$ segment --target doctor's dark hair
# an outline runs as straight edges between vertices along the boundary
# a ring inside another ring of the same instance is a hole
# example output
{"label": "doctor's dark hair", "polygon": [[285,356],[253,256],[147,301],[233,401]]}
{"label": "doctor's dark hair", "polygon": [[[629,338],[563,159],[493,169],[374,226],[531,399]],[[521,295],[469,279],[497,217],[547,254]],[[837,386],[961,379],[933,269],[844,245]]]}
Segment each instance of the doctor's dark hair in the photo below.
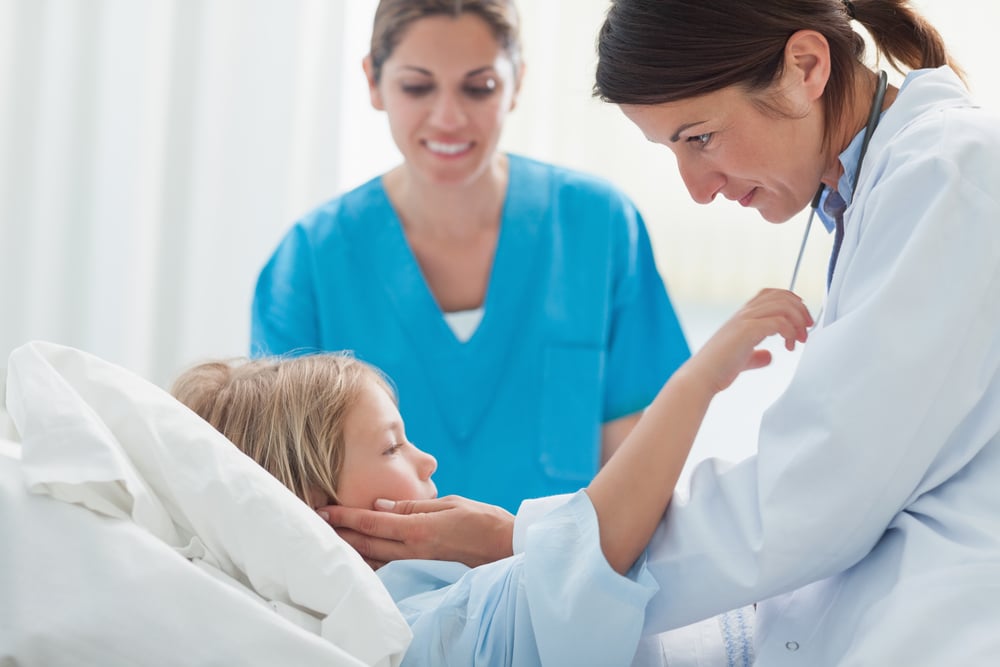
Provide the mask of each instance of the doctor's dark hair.
{"label": "doctor's dark hair", "polygon": [[513,0],[381,0],[376,9],[371,40],[370,54],[375,82],[379,83],[384,62],[390,57],[400,42],[406,30],[415,22],[421,19],[436,16],[458,18],[463,14],[471,14],[479,17],[488,25],[497,41],[507,54],[513,64],[515,73],[519,71],[521,59],[520,20]]}
{"label": "doctor's dark hair", "polygon": [[863,62],[865,43],[863,37],[851,27],[854,19],[867,30],[880,55],[894,68],[931,68],[949,64],[962,74],[949,57],[940,34],[904,0],[736,0],[613,0],[597,39],[598,61],[594,94],[602,100],[616,104],[647,105],[685,100],[738,84],[751,94],[762,94],[782,74],[784,47],[791,34],[807,28],[821,33],[830,45],[831,71],[823,99],[827,137],[853,89],[854,79]]}
{"label": "doctor's dark hair", "polygon": [[310,506],[338,503],[337,487],[344,460],[344,421],[364,389],[371,381],[383,388],[395,402],[395,393],[381,371],[345,353],[328,353],[297,357],[266,357],[255,359],[240,358],[205,362],[181,373],[170,392]]}

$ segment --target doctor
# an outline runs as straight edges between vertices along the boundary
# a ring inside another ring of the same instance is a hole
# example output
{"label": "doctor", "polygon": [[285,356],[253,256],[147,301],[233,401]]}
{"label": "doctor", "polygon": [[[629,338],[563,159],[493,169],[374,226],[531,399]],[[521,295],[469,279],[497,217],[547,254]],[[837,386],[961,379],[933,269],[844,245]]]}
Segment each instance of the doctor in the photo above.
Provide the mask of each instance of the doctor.
{"label": "doctor", "polygon": [[[623,110],[648,138],[672,151],[691,197],[705,204],[721,196],[758,210],[769,222],[783,223],[812,202],[822,183],[827,219],[837,228],[827,302],[788,389],[762,418],[757,455],[728,468],[710,460],[693,471],[690,498],[672,503],[649,548],[649,563],[663,590],[648,607],[646,631],[660,631],[757,600],[757,659],[761,665],[996,665],[1000,650],[1000,441],[1000,119],[974,105],[937,32],[903,0],[759,0],[614,0],[600,34],[596,94]],[[410,539],[445,558],[444,542],[426,547],[435,514],[385,517],[400,546]],[[867,29],[882,61],[910,71],[898,90],[864,65],[864,43],[854,25]],[[516,520],[518,534],[550,501],[524,504]],[[458,526],[448,523],[435,534],[459,538]],[[468,504],[453,516],[477,513]],[[372,539],[373,550],[389,543]]]}
{"label": "doctor", "polygon": [[[1000,660],[1000,480],[1000,120],[973,103],[937,32],[903,0],[823,0],[702,3],[698,0],[615,0],[599,35],[596,93],[621,108],[648,138],[672,151],[691,197],[704,204],[720,196],[754,208],[769,222],[783,223],[813,200],[819,183],[827,190],[825,212],[836,228],[826,307],[788,389],[763,416],[756,456],[729,469],[707,462],[693,472],[691,499],[671,507],[649,551],[662,591],[647,615],[647,629],[670,627],[757,599],[757,660],[764,665],[985,665]],[[867,29],[882,61],[911,70],[898,90],[864,65],[864,43],[852,25]]]}

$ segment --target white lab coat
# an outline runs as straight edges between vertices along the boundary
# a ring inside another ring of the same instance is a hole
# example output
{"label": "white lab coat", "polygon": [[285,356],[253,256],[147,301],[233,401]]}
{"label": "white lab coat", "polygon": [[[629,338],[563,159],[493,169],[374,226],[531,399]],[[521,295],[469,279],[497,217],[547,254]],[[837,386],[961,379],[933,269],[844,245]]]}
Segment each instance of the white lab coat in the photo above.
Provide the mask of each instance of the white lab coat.
{"label": "white lab coat", "polygon": [[[945,68],[911,73],[873,135],[853,200],[849,191],[860,143],[856,139],[840,158],[847,171],[838,188],[850,204],[845,217],[846,232],[821,325],[810,337],[788,389],[763,416],[756,455],[734,466],[706,460],[693,471],[689,498],[673,503],[649,547],[648,565],[662,588],[648,607],[645,631],[652,634],[757,600],[756,653],[759,666],[1000,665],[1000,402],[1000,119],[974,106],[954,72]],[[533,514],[531,501],[522,506],[517,531],[521,533]]]}

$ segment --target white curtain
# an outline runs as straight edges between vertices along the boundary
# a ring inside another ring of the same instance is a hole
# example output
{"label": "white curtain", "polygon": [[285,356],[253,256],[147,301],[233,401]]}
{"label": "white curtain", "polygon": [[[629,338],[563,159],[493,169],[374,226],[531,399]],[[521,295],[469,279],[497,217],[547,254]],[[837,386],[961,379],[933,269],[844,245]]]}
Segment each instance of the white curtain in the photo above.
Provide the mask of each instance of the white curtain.
{"label": "white curtain", "polygon": [[247,348],[249,306],[254,275],[286,225],[310,204],[339,188],[340,86],[345,75],[344,34],[352,7],[345,2],[322,0],[12,0],[2,4],[0,72],[2,158],[0,176],[0,350],[4,359],[11,348],[31,338],[43,338],[81,347],[165,383],[182,367],[205,356],[242,354]]}
{"label": "white curtain", "polygon": [[[366,51],[375,0],[0,0],[0,368],[12,348],[34,338],[81,347],[166,385],[183,367],[207,357],[245,354],[248,346],[249,310],[256,273],[290,223],[318,203],[381,172],[399,159],[381,115],[370,109],[359,62]],[[700,208],[689,201],[666,149],[648,144],[614,107],[591,99],[595,37],[607,0],[522,0],[527,79],[504,138],[504,148],[601,174],[623,187],[638,203],[648,222],[661,269],[684,317],[705,303],[741,301],[764,285],[787,285],[802,225],[769,226],[731,203]],[[919,4],[940,26],[969,71],[982,101],[1000,109],[988,40],[1000,16],[997,5],[964,0],[925,0]],[[826,239],[817,239],[800,283],[805,291],[821,292]]]}

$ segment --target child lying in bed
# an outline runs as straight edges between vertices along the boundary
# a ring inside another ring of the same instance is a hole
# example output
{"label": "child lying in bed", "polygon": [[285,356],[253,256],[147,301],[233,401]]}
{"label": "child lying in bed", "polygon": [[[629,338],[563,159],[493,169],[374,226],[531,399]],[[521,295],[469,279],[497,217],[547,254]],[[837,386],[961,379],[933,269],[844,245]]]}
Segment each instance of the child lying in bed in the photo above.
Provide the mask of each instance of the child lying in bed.
{"label": "child lying in bed", "polygon": [[[415,635],[403,664],[436,665],[629,664],[638,644],[646,602],[659,591],[644,567],[642,553],[664,513],[696,433],[713,396],[730,385],[741,371],[769,364],[770,352],[754,349],[766,336],[780,334],[789,350],[805,339],[812,319],[798,297],[783,290],[765,290],[738,312],[669,380],[626,441],[586,489],[530,530],[524,553],[472,569],[460,564],[430,561],[396,561],[378,571]],[[370,508],[377,498],[401,500],[435,497],[435,459],[408,441],[391,384],[378,370],[346,354],[323,354],[303,357],[209,362],[185,372],[174,385],[173,393],[313,508],[335,503]]]}

